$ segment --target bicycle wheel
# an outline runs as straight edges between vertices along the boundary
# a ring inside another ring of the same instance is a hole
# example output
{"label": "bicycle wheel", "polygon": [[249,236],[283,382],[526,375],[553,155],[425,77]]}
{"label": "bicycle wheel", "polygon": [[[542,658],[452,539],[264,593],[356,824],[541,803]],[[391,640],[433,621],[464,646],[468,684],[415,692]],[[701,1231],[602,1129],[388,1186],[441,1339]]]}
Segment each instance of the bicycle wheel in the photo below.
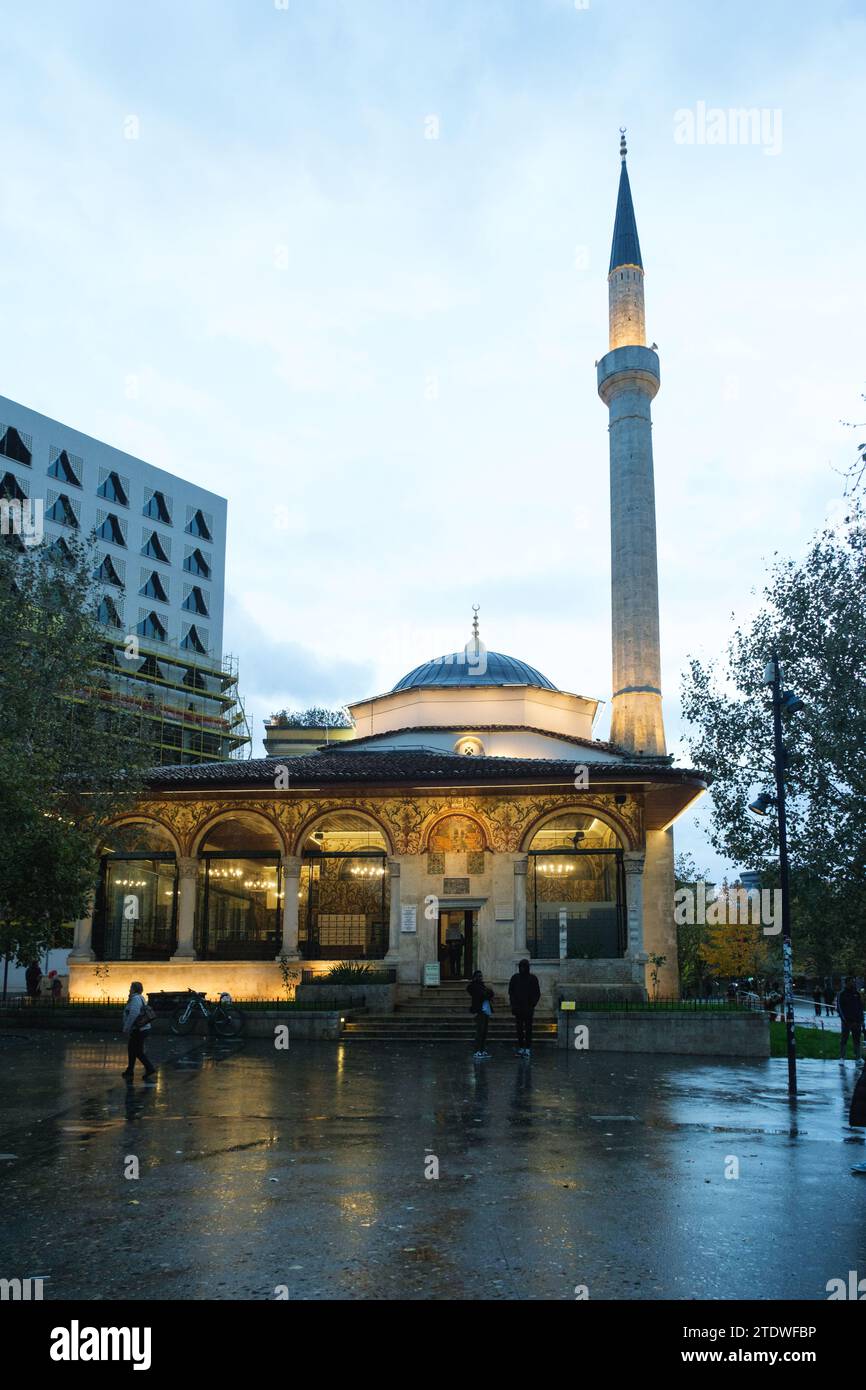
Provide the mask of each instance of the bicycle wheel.
{"label": "bicycle wheel", "polygon": [[213,1017],[213,1026],[217,1035],[223,1037],[236,1037],[243,1031],[245,1021],[243,1015],[238,1008],[219,1005],[215,1011]]}
{"label": "bicycle wheel", "polygon": [[171,1025],[171,1029],[174,1034],[183,1036],[192,1032],[195,1021],[194,1011],[190,1005],[184,1005],[177,1010],[172,1018]]}

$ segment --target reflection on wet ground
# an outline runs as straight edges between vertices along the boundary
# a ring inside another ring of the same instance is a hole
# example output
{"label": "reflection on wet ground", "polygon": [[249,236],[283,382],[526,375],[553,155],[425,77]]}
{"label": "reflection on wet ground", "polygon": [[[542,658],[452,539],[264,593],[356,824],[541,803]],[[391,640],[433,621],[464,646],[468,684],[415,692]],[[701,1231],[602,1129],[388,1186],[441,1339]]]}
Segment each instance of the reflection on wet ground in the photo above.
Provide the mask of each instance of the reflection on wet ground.
{"label": "reflection on wet ground", "polygon": [[124,1084],[125,1050],[119,1040],[72,1034],[0,1035],[0,1175],[5,1190],[1,1277],[44,1277],[46,1298],[269,1299],[283,1285],[290,1299],[571,1299],[582,1284],[593,1298],[825,1298],[827,1280],[866,1270],[866,1180],[851,1175],[851,1164],[865,1160],[863,1132],[847,1128],[847,1108],[857,1073],[853,1064],[801,1060],[799,1103],[788,1104],[785,1060],[752,1063],[544,1050],[529,1065],[504,1050],[477,1065],[460,1045],[298,1043],[283,1053],[258,1040],[244,1044],[157,1038],[150,1047],[161,1068],[156,1086]]}

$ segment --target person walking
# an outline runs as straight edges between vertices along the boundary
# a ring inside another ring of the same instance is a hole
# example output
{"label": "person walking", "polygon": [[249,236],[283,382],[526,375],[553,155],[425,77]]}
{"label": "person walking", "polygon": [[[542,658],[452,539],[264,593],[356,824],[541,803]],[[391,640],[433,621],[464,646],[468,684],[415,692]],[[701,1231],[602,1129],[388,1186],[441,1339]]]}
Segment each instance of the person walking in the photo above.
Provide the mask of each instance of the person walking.
{"label": "person walking", "polygon": [[470,994],[470,1012],[476,1017],[475,1049],[474,1060],[488,1059],[490,1054],[485,1047],[489,1022],[492,1012],[493,990],[484,983],[481,970],[475,970],[466,991]]}
{"label": "person walking", "polygon": [[855,1061],[860,1061],[860,1048],[864,1017],[863,1003],[851,977],[847,977],[838,998],[838,1007],[841,1029],[841,1045],[840,1052],[841,1060],[846,1060],[848,1036],[852,1037]]}
{"label": "person walking", "polygon": [[815,1016],[821,1018],[822,996],[820,986],[816,986],[813,994],[813,998],[815,1007]]}
{"label": "person walking", "polygon": [[147,1002],[143,993],[143,985],[139,982],[131,982],[128,1000],[123,1012],[123,1033],[128,1037],[128,1067],[121,1075],[128,1081],[133,1081],[136,1060],[141,1061],[145,1073],[144,1080],[149,1081],[157,1070],[146,1054],[145,1046],[151,1027],[146,1008]]}
{"label": "person walking", "polygon": [[824,989],[825,1013],[827,1017],[831,1016],[834,1008],[835,1000],[835,992],[831,984]]}
{"label": "person walking", "polygon": [[518,970],[511,978],[509,984],[509,999],[517,1033],[517,1045],[514,1054],[528,1059],[531,1055],[533,1014],[540,998],[540,985],[537,977],[530,972],[530,961],[524,958],[518,964]]}

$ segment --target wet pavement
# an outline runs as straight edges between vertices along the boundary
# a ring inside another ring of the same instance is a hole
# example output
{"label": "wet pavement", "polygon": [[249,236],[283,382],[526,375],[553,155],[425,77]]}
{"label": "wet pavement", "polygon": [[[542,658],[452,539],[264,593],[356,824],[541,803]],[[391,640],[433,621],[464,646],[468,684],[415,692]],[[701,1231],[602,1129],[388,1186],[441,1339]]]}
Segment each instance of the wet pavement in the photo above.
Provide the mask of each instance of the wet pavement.
{"label": "wet pavement", "polygon": [[593,1299],[825,1299],[827,1280],[866,1270],[866,1177],[851,1176],[851,1164],[866,1161],[865,1132],[847,1127],[847,1109],[857,1072],[852,1063],[801,1060],[799,1104],[788,1106],[785,1060],[746,1062],[539,1050],[530,1065],[504,1049],[480,1065],[456,1044],[296,1043],[285,1053],[262,1041],[235,1044],[158,1037],[149,1046],[160,1067],[158,1085],[124,1084],[125,1049],[120,1041],[88,1034],[0,1034],[0,1176],[3,1198],[0,1277],[45,1277],[45,1298],[273,1299],[278,1288],[291,1299],[573,1299],[578,1285]]}

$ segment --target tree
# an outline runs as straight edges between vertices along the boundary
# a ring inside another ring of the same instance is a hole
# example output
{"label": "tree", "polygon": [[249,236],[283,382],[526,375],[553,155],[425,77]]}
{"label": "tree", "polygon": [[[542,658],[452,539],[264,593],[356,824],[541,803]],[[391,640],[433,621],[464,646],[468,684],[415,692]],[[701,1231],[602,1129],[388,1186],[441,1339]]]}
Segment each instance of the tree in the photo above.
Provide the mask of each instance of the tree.
{"label": "tree", "polygon": [[[701,949],[705,939],[707,929],[705,924],[696,921],[692,923],[682,923],[677,926],[677,948],[679,973],[681,988],[684,993],[701,992],[704,971]],[[704,882],[709,890],[712,886],[707,871],[699,872],[690,854],[678,854],[675,860],[675,886],[677,890],[684,888],[695,890],[698,882]]]}
{"label": "tree", "polygon": [[686,738],[694,764],[712,774],[711,843],[727,858],[761,872],[764,887],[778,886],[776,815],[758,818],[746,809],[757,787],[774,793],[772,718],[769,694],[762,681],[765,664],[775,649],[782,665],[785,687],[798,692],[805,709],[785,720],[786,772],[792,920],[798,965],[821,975],[835,968],[862,970],[866,947],[866,719],[866,517],[854,503],[851,514],[838,529],[826,528],[815,536],[802,560],[776,559],[769,572],[758,611],[749,623],[734,629],[721,667],[692,658],[683,681],[683,712],[689,727]]}
{"label": "tree", "polygon": [[95,546],[72,536],[63,546],[46,541],[27,550],[10,538],[0,545],[0,692],[0,842],[4,847],[0,866],[0,948],[23,964],[55,942],[63,925],[87,913],[93,886],[102,819],[127,804],[140,784],[139,775],[148,757],[136,718],[93,693],[98,663],[105,658],[106,641],[97,621],[100,593],[95,582]]}
{"label": "tree", "polygon": [[723,979],[757,978],[766,970],[770,954],[766,938],[760,923],[741,923],[733,924],[729,922],[706,926],[701,951],[702,959],[711,974]]}

